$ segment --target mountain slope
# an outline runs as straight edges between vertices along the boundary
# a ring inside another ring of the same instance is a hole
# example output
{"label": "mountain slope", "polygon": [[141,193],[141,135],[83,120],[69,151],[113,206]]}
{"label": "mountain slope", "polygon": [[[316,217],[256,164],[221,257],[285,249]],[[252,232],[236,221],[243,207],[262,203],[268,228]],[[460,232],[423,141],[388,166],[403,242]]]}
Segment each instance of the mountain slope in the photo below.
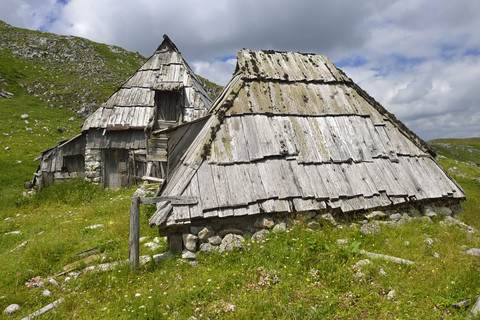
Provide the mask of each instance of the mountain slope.
{"label": "mountain slope", "polygon": [[4,79],[0,83],[0,91],[6,91],[17,95],[26,92],[37,97],[48,106],[78,110],[85,103],[98,104],[107,98],[111,92],[142,64],[145,59],[141,54],[128,51],[120,47],[97,43],[86,39],[70,36],[62,36],[54,34],[17,28],[0,21],[0,77]]}

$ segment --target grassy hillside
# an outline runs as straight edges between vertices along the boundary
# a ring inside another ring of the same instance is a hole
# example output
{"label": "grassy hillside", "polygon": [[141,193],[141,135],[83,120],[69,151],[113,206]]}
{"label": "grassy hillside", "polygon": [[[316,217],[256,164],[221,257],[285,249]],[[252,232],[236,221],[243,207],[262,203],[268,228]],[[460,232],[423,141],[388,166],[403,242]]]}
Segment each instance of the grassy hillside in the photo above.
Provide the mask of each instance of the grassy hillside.
{"label": "grassy hillside", "polygon": [[[14,302],[22,307],[13,318],[22,318],[62,297],[65,301],[41,319],[320,319],[465,319],[471,307],[455,308],[451,304],[480,295],[480,259],[461,252],[473,248],[480,248],[479,233],[472,234],[459,227],[415,220],[398,227],[383,226],[379,235],[364,235],[355,228],[324,228],[312,231],[299,223],[284,233],[270,234],[262,241],[253,242],[247,238],[243,249],[225,254],[199,254],[195,265],[175,257],[157,263],[149,262],[132,274],[124,264],[105,272],[85,271],[85,267],[128,259],[129,204],[134,189],[107,190],[79,181],[57,184],[31,197],[22,197],[22,183],[30,179],[38,163],[32,161],[39,151],[79,132],[81,121],[72,112],[87,97],[107,98],[115,84],[105,84],[90,88],[99,92],[83,95],[83,89],[72,91],[70,86],[64,100],[52,100],[51,90],[37,92],[35,86],[53,89],[55,97],[62,96],[61,89],[82,76],[65,70],[54,73],[55,67],[42,69],[40,60],[18,58],[17,49],[5,48],[3,39],[0,43],[0,92],[13,93],[13,98],[0,98],[0,250],[0,312]],[[468,199],[463,205],[465,211],[459,215],[463,221],[480,230],[480,182],[471,179],[480,177],[479,157],[480,139],[432,141],[440,163],[465,189]],[[359,278],[357,262],[366,258],[358,249],[396,256],[415,261],[416,265],[408,266],[372,259],[370,264],[362,267],[363,276]],[[92,43],[85,39],[69,38],[92,46],[98,55],[114,64],[119,49]],[[157,235],[157,231],[148,227],[147,222],[154,208],[142,207],[140,234],[152,242]],[[153,251],[141,244],[141,255],[150,255],[166,251],[165,239],[157,239],[158,247]],[[33,286],[36,277],[42,277],[44,288]],[[0,24],[0,28],[9,28],[18,33],[26,31]],[[47,37],[51,35],[31,31],[32,35]],[[41,295],[46,288],[51,292],[50,296]],[[347,245],[340,244],[337,239],[346,239]],[[59,285],[48,282],[51,276]],[[12,318],[1,313],[0,318]],[[61,78],[64,72],[69,81]],[[136,69],[134,61],[129,68]]]}
{"label": "grassy hillside", "polygon": [[[0,271],[0,309],[17,302],[22,308],[17,315],[25,316],[60,298],[66,299],[60,306],[41,317],[48,319],[153,319],[205,319],[209,318],[236,319],[308,319],[329,318],[356,319],[360,318],[379,319],[464,319],[471,307],[455,308],[452,304],[480,295],[480,258],[460,253],[471,248],[480,248],[480,235],[467,233],[461,228],[416,220],[399,227],[383,227],[379,235],[364,235],[354,228],[325,228],[313,232],[298,224],[285,233],[271,234],[263,241],[253,242],[248,238],[243,249],[225,254],[199,254],[196,266],[175,257],[157,263],[149,262],[133,274],[126,266],[119,266],[110,271],[81,273],[87,266],[128,259],[129,202],[134,190],[107,191],[80,181],[70,183],[58,184],[30,198],[10,196],[3,200],[0,216],[0,256],[3,262]],[[480,168],[472,164],[469,155],[480,150],[477,139],[469,140],[447,140],[437,149],[437,141],[432,144],[439,154],[438,161],[453,175],[466,191],[468,199],[463,205],[465,211],[459,215],[466,223],[480,230],[480,183],[471,179],[480,177]],[[359,249],[396,256],[419,262],[413,266],[400,265],[375,259],[361,269],[365,276],[359,278],[355,264],[366,257],[358,253]],[[152,210],[143,206],[141,214],[141,235],[152,241],[157,235],[156,230],[148,227],[147,222]],[[159,247],[154,251],[141,244],[141,255],[150,255],[166,251],[166,241],[159,239]],[[37,275],[44,279],[45,288],[28,287],[24,285]],[[59,286],[48,283],[47,278],[61,272],[66,268],[72,273],[54,277]],[[21,151],[21,145],[16,157],[26,160],[31,154]],[[91,248],[98,248],[89,256],[76,255]],[[41,296],[44,289],[51,290],[52,296]],[[345,246],[338,243],[337,239],[346,239],[349,243]],[[14,248],[28,241],[22,248]],[[451,153],[442,153],[444,147]],[[0,158],[5,162],[5,152]],[[99,228],[87,228],[100,224]]]}
{"label": "grassy hillside", "polygon": [[12,93],[16,96],[26,92],[36,97],[48,106],[72,110],[76,111],[85,103],[97,104],[102,102],[146,60],[138,53],[130,52],[122,48],[98,43],[82,38],[70,36],[62,36],[54,34],[17,28],[0,21],[0,75],[4,80],[0,87]]}
{"label": "grassy hillside", "polygon": [[83,120],[77,117],[75,112],[85,104],[95,105],[103,101],[146,60],[140,54],[130,52],[118,47],[93,42],[86,39],[28,30],[14,27],[0,21],[0,169],[0,195],[0,206],[3,207],[21,194],[23,183],[31,179],[38,163],[33,161],[40,151],[52,146],[59,141],[73,136],[79,132]]}

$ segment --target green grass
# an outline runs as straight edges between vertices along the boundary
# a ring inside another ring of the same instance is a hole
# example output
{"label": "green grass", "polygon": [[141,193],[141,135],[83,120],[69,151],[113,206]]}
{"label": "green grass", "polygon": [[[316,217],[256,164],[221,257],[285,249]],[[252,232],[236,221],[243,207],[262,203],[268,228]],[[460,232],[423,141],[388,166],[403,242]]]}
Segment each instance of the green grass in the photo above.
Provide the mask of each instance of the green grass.
{"label": "green grass", "polygon": [[[457,310],[451,304],[480,295],[480,259],[460,253],[462,245],[468,248],[480,247],[480,236],[467,234],[461,228],[444,226],[437,223],[423,224],[417,221],[395,228],[384,227],[378,236],[366,236],[351,228],[337,229],[326,228],[311,233],[299,224],[284,234],[270,235],[265,242],[253,243],[247,238],[244,249],[224,255],[200,253],[196,267],[175,257],[157,264],[150,263],[131,274],[127,265],[108,272],[82,274],[75,280],[64,283],[65,276],[57,277],[62,286],[45,285],[54,294],[50,297],[40,296],[43,289],[26,287],[25,283],[37,275],[46,278],[62,271],[62,267],[77,262],[76,270],[81,271],[85,266],[128,259],[129,205],[134,189],[108,190],[80,181],[58,183],[28,199],[22,196],[22,183],[30,179],[37,166],[32,160],[40,151],[65,137],[74,136],[81,120],[67,121],[73,115],[66,110],[45,107],[40,101],[19,94],[0,107],[1,130],[9,135],[0,135],[0,162],[5,170],[0,171],[0,256],[2,263],[0,276],[0,310],[15,302],[22,306],[19,317],[25,316],[63,296],[65,302],[42,318],[47,319],[90,319],[94,318],[143,319],[204,319],[211,318],[234,319],[317,319],[321,318],[416,319],[464,319],[469,309]],[[480,184],[471,178],[480,177],[480,168],[472,164],[467,156],[472,153],[468,148],[458,147],[458,156],[439,151],[438,161],[465,189],[467,197],[461,219],[480,230]],[[366,276],[361,282],[356,278],[353,264],[364,258],[355,250],[357,245],[361,249],[400,257],[418,262],[416,266],[407,267],[376,260],[362,270]],[[147,222],[152,210],[143,205],[141,213],[141,236],[148,236],[150,241],[157,236],[157,230],[148,227]],[[86,263],[75,254],[96,247],[99,259]],[[25,131],[26,124],[19,116],[28,112],[30,124],[38,121],[31,134]],[[152,252],[142,244],[141,255],[165,252],[167,244],[162,240],[159,250]],[[345,248],[337,245],[336,239],[348,239],[351,246]],[[55,129],[60,124],[67,125],[67,132],[62,134]],[[391,289],[396,291],[393,301],[386,298]],[[428,237],[436,240],[431,247],[423,241]],[[28,240],[27,246],[11,252],[16,246]],[[101,229],[85,229],[94,224],[104,224]],[[5,234],[12,231],[21,231],[19,235]],[[380,275],[380,268],[387,272],[386,276]],[[41,131],[44,126],[52,129]]]}
{"label": "green grass", "polygon": [[[156,265],[152,262],[132,273],[126,265],[111,271],[84,274],[60,287],[46,286],[54,295],[48,298],[40,296],[42,289],[25,287],[25,282],[36,276],[46,277],[62,271],[62,266],[81,260],[75,254],[97,246],[105,262],[128,259],[129,200],[134,189],[107,190],[79,181],[58,184],[2,212],[0,223],[2,269],[0,273],[0,296],[6,296],[0,302],[0,309],[14,302],[23,306],[19,316],[24,316],[61,297],[65,297],[65,302],[42,318],[49,319],[90,319],[94,318],[143,319],[204,319],[211,318],[234,319],[359,319],[464,319],[470,310],[453,308],[451,304],[480,295],[480,259],[460,253],[465,248],[480,247],[480,236],[468,234],[461,228],[445,226],[437,223],[425,224],[415,220],[400,227],[384,227],[379,235],[363,235],[357,230],[349,228],[325,228],[312,232],[299,224],[280,234],[271,234],[263,241],[253,242],[247,238],[243,249],[225,254],[201,254],[197,256],[198,265],[192,265],[175,257]],[[480,169],[455,159],[439,157],[439,161],[447,168],[454,164],[467,177],[457,179],[467,193],[468,200],[463,204],[465,211],[459,215],[463,220],[478,229],[480,183],[471,181],[471,177],[480,176]],[[357,248],[416,261],[418,265],[406,266],[375,259],[362,269],[366,276],[361,281],[355,277],[354,263],[366,258],[358,253]],[[141,236],[156,237],[157,231],[147,226],[149,209],[141,207]],[[24,240],[32,240],[24,248],[9,252]],[[100,222],[104,228],[89,230],[84,228]],[[337,239],[347,239],[350,245],[344,247],[337,244]],[[155,254],[142,245],[141,255]],[[77,264],[77,270],[100,261]],[[22,235],[4,235],[13,230],[20,230]],[[391,301],[386,294],[395,289],[395,296]],[[427,238],[435,239],[433,246],[423,242]],[[167,250],[164,241],[156,253]],[[63,276],[56,279],[61,283],[65,280]],[[388,275],[381,275],[380,268]]]}
{"label": "green grass", "polygon": [[[62,297],[66,301],[41,319],[214,319],[465,319],[470,309],[454,309],[451,304],[480,295],[480,258],[462,254],[463,248],[480,248],[479,234],[468,234],[460,227],[448,227],[437,223],[425,224],[415,221],[400,227],[383,227],[379,235],[365,236],[355,229],[324,228],[313,233],[300,224],[281,234],[271,234],[263,241],[253,243],[247,238],[243,249],[225,254],[198,254],[196,266],[175,257],[155,265],[152,261],[132,274],[126,265],[107,272],[88,272],[67,283],[64,276],[55,277],[61,286],[45,285],[52,293],[52,297],[42,297],[40,288],[28,288],[24,283],[37,276],[45,278],[63,271],[62,267],[76,263],[72,267],[78,272],[91,265],[128,259],[129,205],[134,189],[108,190],[80,181],[58,183],[29,198],[23,197],[23,183],[31,179],[38,163],[33,161],[38,152],[78,133],[82,122],[67,107],[65,101],[75,101],[75,88],[61,88],[75,77],[67,72],[65,79],[54,80],[58,96],[63,96],[65,108],[52,108],[39,98],[31,95],[20,84],[30,81],[52,81],[52,70],[45,70],[31,62],[14,60],[10,51],[0,51],[0,74],[9,84],[0,86],[16,95],[12,99],[0,99],[0,236],[0,311],[14,302],[23,308],[14,318],[21,318]],[[480,230],[480,183],[471,179],[480,177],[479,156],[480,138],[431,141],[432,145],[439,154],[438,161],[459,183],[466,191],[467,199],[463,204],[464,212],[458,215],[468,224]],[[362,269],[366,276],[360,281],[355,276],[354,264],[365,257],[358,253],[357,248],[417,261],[416,266],[402,266],[377,259]],[[148,227],[147,221],[153,211],[142,205],[140,234],[152,240],[159,232]],[[98,259],[90,262],[75,254],[97,247]],[[116,66],[106,44],[95,49],[109,58],[105,60],[112,70]],[[140,255],[149,255],[166,251],[166,244],[163,240],[155,253],[142,245]],[[343,247],[337,244],[337,239],[347,239],[350,245]],[[105,84],[104,96],[111,93],[112,86]],[[423,241],[427,238],[436,239],[432,247]],[[394,300],[389,300],[386,294],[395,289]],[[97,224],[103,224],[103,228],[91,229],[85,228]],[[29,113],[28,124],[19,117]],[[59,133],[58,126],[66,127],[66,132]],[[24,247],[13,250],[25,241],[29,241]],[[22,234],[5,234],[19,230]],[[1,314],[0,318],[12,318]],[[387,275],[382,277],[381,268]]]}

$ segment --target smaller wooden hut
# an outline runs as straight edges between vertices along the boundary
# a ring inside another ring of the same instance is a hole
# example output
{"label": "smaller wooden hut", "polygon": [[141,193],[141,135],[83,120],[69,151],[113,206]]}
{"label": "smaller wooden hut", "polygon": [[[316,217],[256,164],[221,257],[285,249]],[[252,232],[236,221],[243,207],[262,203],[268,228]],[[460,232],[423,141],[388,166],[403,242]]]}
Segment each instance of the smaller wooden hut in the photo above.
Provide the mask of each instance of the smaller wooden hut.
{"label": "smaller wooden hut", "polygon": [[164,40],[149,59],[90,116],[84,122],[81,135],[68,140],[42,152],[41,162],[34,178],[34,184],[38,186],[47,186],[56,180],[83,177],[92,182],[102,184],[106,187],[114,188],[131,185],[142,179],[158,182],[163,181],[167,174],[167,148],[168,138],[164,131],[165,129],[203,117],[207,114],[212,101],[175,45],[165,34]]}
{"label": "smaller wooden hut", "polygon": [[191,226],[215,226],[265,214],[318,211],[344,215],[355,212],[401,206],[414,206],[435,202],[452,205],[465,198],[464,190],[435,162],[433,150],[335,66],[325,56],[289,52],[244,50],[238,52],[236,72],[219,99],[214,104],[212,114],[203,127],[190,143],[178,147],[178,152],[183,156],[171,158],[169,166],[174,169],[161,191],[160,196],[197,198],[197,204],[188,204],[164,202],[159,204],[157,211],[150,220],[150,225],[159,227],[161,234],[172,235],[188,231]]}

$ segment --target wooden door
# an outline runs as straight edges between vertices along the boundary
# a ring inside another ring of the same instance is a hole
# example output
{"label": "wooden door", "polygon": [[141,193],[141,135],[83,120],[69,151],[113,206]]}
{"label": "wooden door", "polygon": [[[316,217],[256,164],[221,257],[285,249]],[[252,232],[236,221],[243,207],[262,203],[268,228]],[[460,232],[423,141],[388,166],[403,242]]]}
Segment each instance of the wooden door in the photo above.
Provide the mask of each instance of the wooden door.
{"label": "wooden door", "polygon": [[128,150],[122,149],[105,149],[104,154],[104,186],[108,188],[117,188],[124,187],[128,186],[129,181],[128,176],[128,162],[129,154]]}

